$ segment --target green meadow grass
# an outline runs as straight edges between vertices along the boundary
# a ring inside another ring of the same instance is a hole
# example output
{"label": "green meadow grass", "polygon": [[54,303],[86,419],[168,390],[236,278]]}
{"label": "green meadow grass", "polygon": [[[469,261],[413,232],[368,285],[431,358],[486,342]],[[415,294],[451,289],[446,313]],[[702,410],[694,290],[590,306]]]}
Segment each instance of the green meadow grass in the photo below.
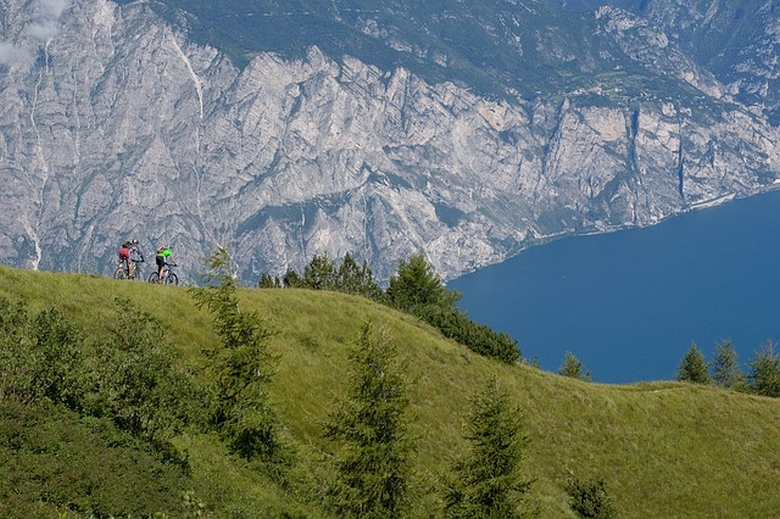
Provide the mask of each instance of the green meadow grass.
{"label": "green meadow grass", "polygon": [[[566,378],[525,365],[507,365],[474,354],[413,317],[361,298],[342,294],[291,289],[242,289],[241,310],[256,311],[275,333],[270,340],[270,348],[280,359],[269,392],[287,438],[296,447],[298,460],[290,478],[297,483],[281,488],[254,467],[231,456],[213,435],[185,433],[175,441],[190,454],[193,480],[204,490],[197,497],[213,508],[217,517],[282,517],[330,517],[317,506],[317,483],[327,476],[327,449],[322,437],[322,424],[345,389],[349,351],[366,321],[383,328],[398,348],[411,384],[411,431],[417,446],[413,461],[416,476],[412,484],[414,517],[434,516],[441,503],[436,491],[451,461],[468,447],[463,439],[470,397],[493,375],[523,413],[528,443],[522,468],[533,482],[528,499],[539,508],[541,517],[576,517],[568,508],[564,486],[571,472],[581,479],[602,478],[621,518],[773,518],[780,509],[780,400],[669,381],[623,385],[597,384]],[[57,306],[89,334],[101,334],[116,315],[115,297],[130,299],[138,308],[162,318],[186,363],[205,363],[202,351],[218,344],[208,313],[197,308],[187,289],[74,274],[37,273],[0,267],[0,295],[13,301],[24,300],[34,310]]]}

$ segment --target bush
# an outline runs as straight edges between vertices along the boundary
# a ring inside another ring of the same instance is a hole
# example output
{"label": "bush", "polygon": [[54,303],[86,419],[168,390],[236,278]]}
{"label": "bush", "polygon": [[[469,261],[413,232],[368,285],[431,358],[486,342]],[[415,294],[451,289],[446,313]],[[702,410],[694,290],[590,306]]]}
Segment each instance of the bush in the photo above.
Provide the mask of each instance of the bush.
{"label": "bush", "polygon": [[617,515],[613,504],[606,490],[605,482],[601,479],[594,479],[582,481],[572,476],[571,480],[566,487],[566,491],[570,498],[569,503],[572,509],[580,518],[609,519],[614,519]]}
{"label": "bush", "polygon": [[165,513],[172,517],[184,516],[183,502],[179,495],[191,486],[185,472],[177,465],[163,462],[154,453],[144,449],[114,427],[112,422],[81,420],[77,414],[45,401],[31,406],[8,400],[0,403],[0,493],[0,515],[7,519],[38,517],[56,517],[56,512],[70,511],[88,517],[150,517],[157,513]]}
{"label": "bush", "polygon": [[177,368],[179,359],[173,346],[169,341],[162,322],[149,314],[140,312],[128,301],[119,299],[115,302],[119,310],[117,320],[108,337],[96,344],[94,362],[90,374],[91,384],[85,403],[86,411],[98,417],[109,416],[121,429],[138,436],[167,451],[167,443],[197,412],[189,407],[191,402],[197,402],[196,391],[189,376]]}
{"label": "bush", "polygon": [[454,307],[445,308],[430,305],[417,308],[416,314],[419,318],[438,329],[446,337],[450,338],[467,347],[478,354],[497,359],[505,363],[510,364],[517,362],[520,358],[521,354],[516,341],[503,332],[497,333],[487,326],[473,322],[461,311]]}
{"label": "bush", "polygon": [[4,299],[0,299],[0,392],[0,399],[11,397],[20,402],[32,403],[44,398],[76,408],[80,399],[80,390],[77,379],[81,364],[80,349],[84,335],[56,309],[45,309],[31,319],[24,304],[12,304]]}

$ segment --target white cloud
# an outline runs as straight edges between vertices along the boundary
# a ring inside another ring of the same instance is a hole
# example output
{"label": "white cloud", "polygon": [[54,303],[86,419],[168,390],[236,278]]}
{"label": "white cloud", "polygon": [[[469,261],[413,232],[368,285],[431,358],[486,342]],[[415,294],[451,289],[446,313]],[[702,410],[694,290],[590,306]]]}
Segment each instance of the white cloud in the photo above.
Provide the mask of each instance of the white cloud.
{"label": "white cloud", "polygon": [[4,65],[22,73],[32,67],[35,62],[36,46],[40,43],[55,37],[60,32],[60,18],[63,12],[71,6],[71,0],[36,0],[34,6],[34,18],[24,26],[23,33],[30,37],[25,42],[25,38],[16,44],[6,41],[0,41],[0,65]]}
{"label": "white cloud", "polygon": [[6,42],[0,42],[0,64],[8,66],[17,65],[21,65],[23,66],[32,63],[34,58],[31,51],[27,49],[17,47],[10,43]]}
{"label": "white cloud", "polygon": [[32,37],[38,40],[46,40],[56,36],[59,30],[57,20],[43,19],[41,20],[37,20],[28,25],[26,29],[28,34]]}
{"label": "white cloud", "polygon": [[35,17],[24,28],[24,32],[31,39],[23,44],[15,44],[5,41],[0,41],[0,64],[13,68],[22,73],[34,64],[37,44],[54,38],[60,31],[60,18],[65,10],[71,6],[73,0],[36,0],[34,9]]}
{"label": "white cloud", "polygon": [[60,17],[62,13],[68,8],[69,8],[71,4],[70,0],[41,0],[41,7],[47,14],[56,19]]}
{"label": "white cloud", "polygon": [[41,14],[26,27],[26,31],[32,38],[44,41],[57,35],[59,31],[59,19],[62,14],[71,4],[70,0],[39,0],[37,7]]}
{"label": "white cloud", "polygon": [[0,42],[0,64],[8,65],[12,61],[14,48],[13,45],[6,42]]}

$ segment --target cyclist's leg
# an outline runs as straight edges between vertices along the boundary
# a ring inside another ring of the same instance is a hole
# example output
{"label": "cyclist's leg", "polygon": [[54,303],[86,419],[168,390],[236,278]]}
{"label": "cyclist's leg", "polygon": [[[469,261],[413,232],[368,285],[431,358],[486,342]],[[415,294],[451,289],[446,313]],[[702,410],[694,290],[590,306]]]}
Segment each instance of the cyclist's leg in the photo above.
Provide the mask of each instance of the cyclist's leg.
{"label": "cyclist's leg", "polygon": [[158,279],[158,283],[161,283],[163,279],[163,272],[165,265],[165,261],[163,257],[157,255],[156,260],[156,261],[158,269],[157,274]]}
{"label": "cyclist's leg", "polygon": [[130,272],[129,267],[130,258],[128,248],[122,247],[119,252],[120,263],[128,277]]}

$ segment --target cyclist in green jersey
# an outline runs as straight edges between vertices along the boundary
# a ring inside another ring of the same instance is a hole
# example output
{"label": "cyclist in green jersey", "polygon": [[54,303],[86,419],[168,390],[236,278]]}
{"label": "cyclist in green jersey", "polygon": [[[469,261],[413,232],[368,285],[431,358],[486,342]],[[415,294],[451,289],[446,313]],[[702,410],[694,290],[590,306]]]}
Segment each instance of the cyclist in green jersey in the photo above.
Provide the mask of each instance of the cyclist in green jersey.
{"label": "cyclist in green jersey", "polygon": [[163,279],[162,277],[164,268],[170,257],[171,265],[176,266],[177,264],[172,254],[171,248],[167,246],[158,248],[155,259],[158,270],[158,283],[162,283]]}

